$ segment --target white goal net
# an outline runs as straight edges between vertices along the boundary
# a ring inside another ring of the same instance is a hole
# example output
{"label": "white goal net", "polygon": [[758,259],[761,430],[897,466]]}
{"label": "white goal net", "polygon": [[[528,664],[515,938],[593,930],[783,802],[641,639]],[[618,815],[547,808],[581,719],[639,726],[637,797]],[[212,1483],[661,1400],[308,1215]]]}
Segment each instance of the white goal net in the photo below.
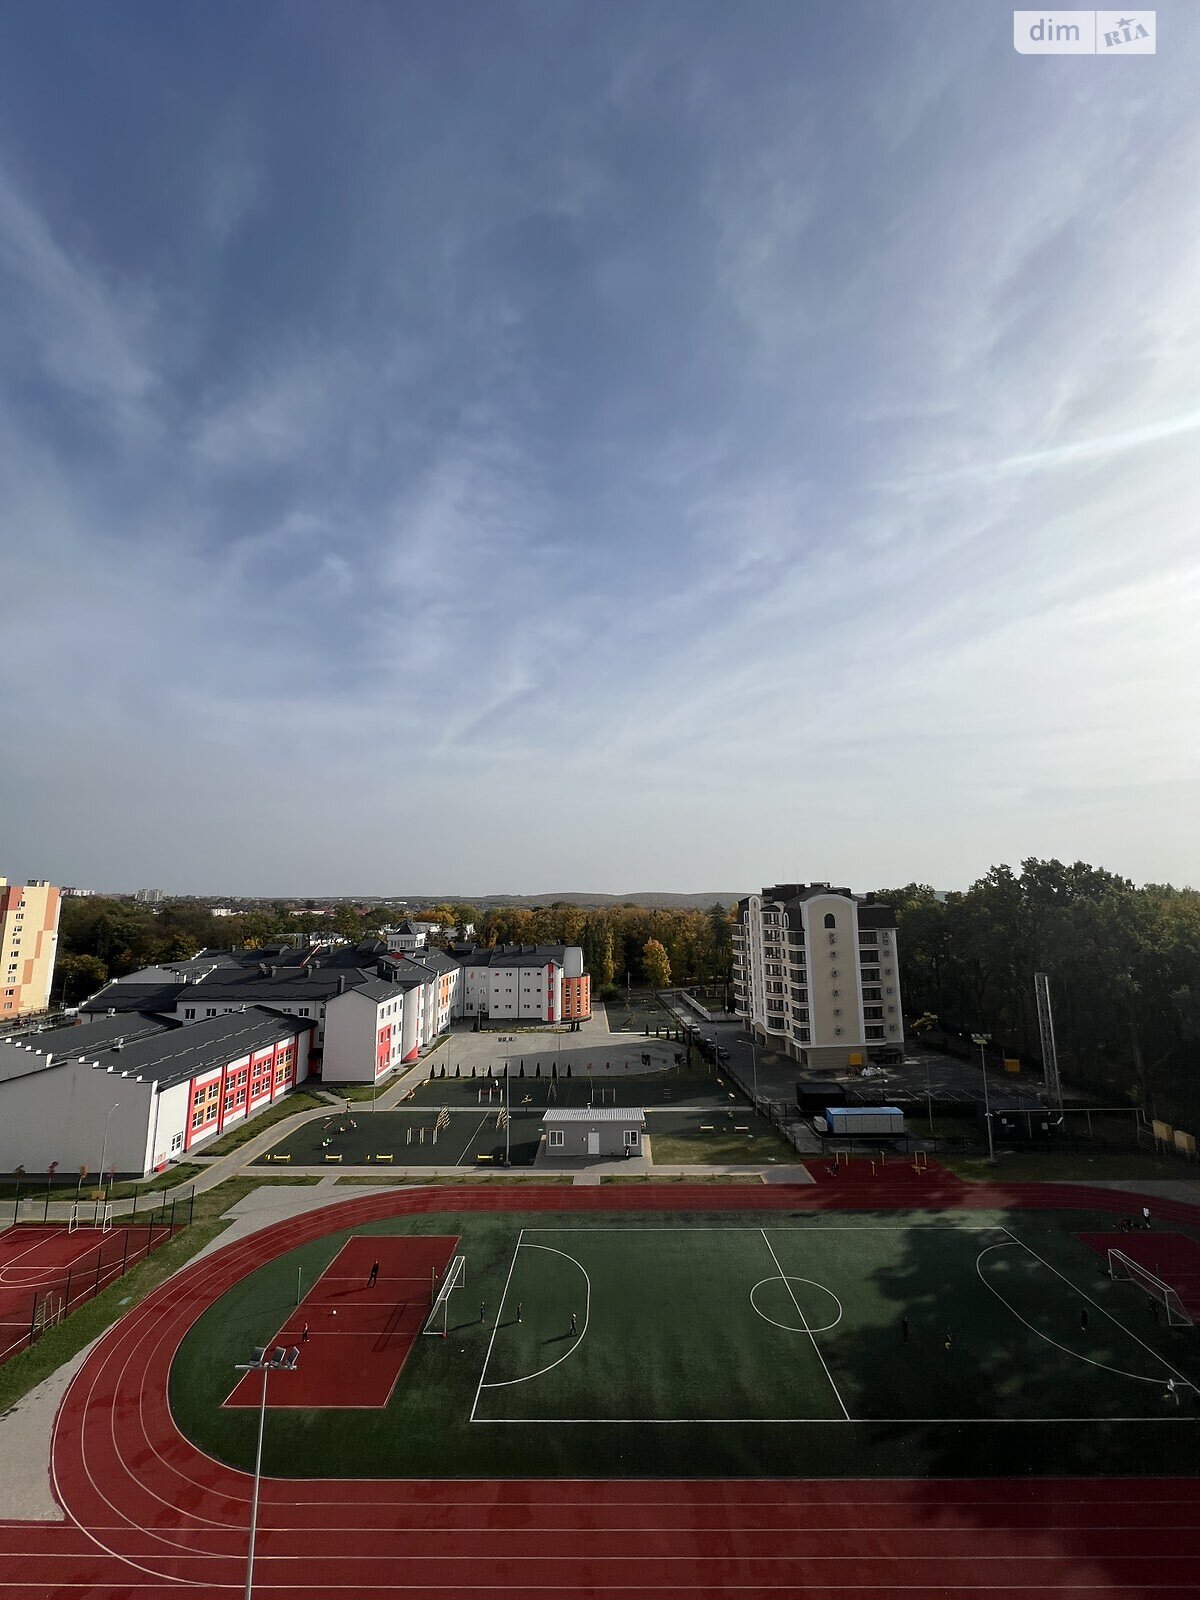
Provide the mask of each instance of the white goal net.
{"label": "white goal net", "polygon": [[433,1297],[430,1312],[422,1332],[426,1335],[445,1336],[448,1328],[448,1311],[450,1297],[454,1290],[465,1286],[465,1256],[459,1255],[454,1257],[446,1269]]}
{"label": "white goal net", "polygon": [[1176,1290],[1163,1280],[1120,1250],[1113,1248],[1108,1251],[1108,1263],[1110,1275],[1114,1281],[1132,1281],[1165,1308],[1169,1326],[1193,1326],[1193,1320],[1184,1307]]}

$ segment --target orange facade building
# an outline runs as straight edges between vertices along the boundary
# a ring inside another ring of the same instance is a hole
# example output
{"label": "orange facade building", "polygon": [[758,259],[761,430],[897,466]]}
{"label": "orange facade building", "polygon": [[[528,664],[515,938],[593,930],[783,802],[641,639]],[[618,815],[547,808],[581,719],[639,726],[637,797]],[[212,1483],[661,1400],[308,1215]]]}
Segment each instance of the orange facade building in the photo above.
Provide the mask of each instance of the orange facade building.
{"label": "orange facade building", "polygon": [[588,1019],[591,1015],[590,976],[586,973],[578,977],[562,977],[562,1017],[563,1021]]}
{"label": "orange facade building", "polygon": [[8,885],[6,878],[0,877],[0,1022],[48,1009],[56,954],[61,898],[60,890],[44,881],[34,881],[24,885]]}

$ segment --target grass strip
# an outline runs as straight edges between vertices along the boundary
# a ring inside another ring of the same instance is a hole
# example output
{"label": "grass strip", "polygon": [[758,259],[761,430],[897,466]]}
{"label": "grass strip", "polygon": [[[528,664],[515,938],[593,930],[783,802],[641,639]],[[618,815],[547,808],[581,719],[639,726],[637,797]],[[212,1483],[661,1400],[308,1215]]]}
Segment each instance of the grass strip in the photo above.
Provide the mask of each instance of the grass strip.
{"label": "grass strip", "polygon": [[133,1268],[46,1332],[31,1346],[0,1367],[0,1416],[8,1412],[16,1402],[92,1342],[135,1305],[176,1272],[231,1224],[226,1214],[239,1200],[260,1186],[284,1183],[311,1185],[321,1181],[314,1177],[277,1178],[237,1177],[196,1196],[193,1221]]}
{"label": "grass strip", "polygon": [[955,1157],[939,1154],[933,1158],[963,1180],[975,1182],[1036,1182],[1169,1180],[1193,1178],[1195,1169],[1177,1161],[1165,1160],[1141,1150],[1116,1151],[1102,1150],[1090,1153],[1080,1150],[1063,1151],[1048,1149],[1043,1151],[999,1152],[993,1164],[984,1157]]}

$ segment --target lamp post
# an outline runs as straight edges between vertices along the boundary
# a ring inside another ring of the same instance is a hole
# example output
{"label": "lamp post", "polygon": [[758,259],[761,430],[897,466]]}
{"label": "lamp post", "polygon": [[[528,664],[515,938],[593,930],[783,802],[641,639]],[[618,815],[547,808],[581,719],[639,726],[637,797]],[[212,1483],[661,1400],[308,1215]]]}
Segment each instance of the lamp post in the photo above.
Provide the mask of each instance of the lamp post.
{"label": "lamp post", "polygon": [[980,1049],[981,1072],[983,1077],[984,1098],[985,1106],[985,1118],[988,1138],[989,1162],[994,1162],[995,1158],[994,1152],[993,1133],[991,1121],[989,1092],[986,1071],[985,1048],[991,1039],[991,1035],[986,1033],[972,1034],[972,1040]]}
{"label": "lamp post", "polygon": [[252,1594],[254,1559],[266,1406],[268,1375],[270,1371],[291,1371],[296,1369],[300,1353],[298,1347],[287,1349],[278,1346],[269,1355],[266,1347],[255,1347],[251,1361],[237,1364],[235,1370],[243,1372],[258,1370],[262,1372],[262,1385],[249,1536],[248,1556],[244,1600],[251,1600]]}
{"label": "lamp post", "polygon": [[753,1095],[755,1108],[757,1111],[758,1105],[757,1082],[756,1047],[755,1041],[752,1034],[750,1044],[752,1061]]}
{"label": "lamp post", "polygon": [[115,1102],[109,1110],[106,1116],[102,1142],[102,1148],[99,1172],[101,1196],[103,1198],[104,1177],[109,1125],[112,1114],[120,1107],[120,1102]]}

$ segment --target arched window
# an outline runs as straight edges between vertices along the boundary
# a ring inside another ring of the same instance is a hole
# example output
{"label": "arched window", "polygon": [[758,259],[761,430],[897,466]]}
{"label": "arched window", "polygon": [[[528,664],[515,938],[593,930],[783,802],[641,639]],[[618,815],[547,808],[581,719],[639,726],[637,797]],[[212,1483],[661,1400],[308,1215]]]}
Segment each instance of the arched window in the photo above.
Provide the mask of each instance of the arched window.
{"label": "arched window", "polygon": [[824,926],[827,930],[836,928],[836,916],[832,913],[827,913],[824,917]]}

